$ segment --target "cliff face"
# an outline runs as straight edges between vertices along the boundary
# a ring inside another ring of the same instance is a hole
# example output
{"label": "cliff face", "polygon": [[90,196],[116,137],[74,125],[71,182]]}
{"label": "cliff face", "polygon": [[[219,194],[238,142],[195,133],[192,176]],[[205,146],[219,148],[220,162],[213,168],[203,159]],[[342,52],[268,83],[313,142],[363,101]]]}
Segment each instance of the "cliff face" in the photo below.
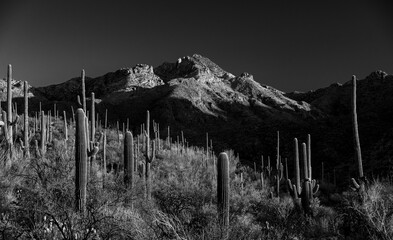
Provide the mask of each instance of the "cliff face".
{"label": "cliff face", "polygon": [[[276,131],[280,131],[282,157],[292,158],[292,139],[297,136],[303,142],[308,132],[312,134],[313,168],[317,177],[320,172],[320,162],[324,161],[327,172],[338,167],[337,173],[348,174],[356,167],[353,159],[352,134],[350,111],[351,86],[349,82],[342,84],[334,84],[328,87],[304,93],[285,93],[271,87],[262,85],[254,80],[252,74],[246,73],[236,76],[222,69],[208,58],[198,55],[179,58],[176,62],[163,64],[155,68],[142,63],[132,68],[124,68],[97,78],[86,78],[86,86],[87,96],[95,92],[97,108],[102,118],[106,108],[113,124],[118,120],[124,122],[129,119],[134,132],[139,133],[139,126],[145,119],[145,110],[150,110],[152,118],[161,125],[161,136],[166,138],[166,126],[171,126],[171,135],[175,140],[182,130],[190,144],[205,146],[205,132],[209,133],[216,151],[231,148],[236,150],[245,161],[260,161],[261,154],[275,158]],[[393,76],[378,70],[358,83],[358,112],[361,142],[365,163],[365,169],[371,171],[379,166],[390,166],[391,153],[384,147],[393,145],[390,140],[393,130]],[[41,100],[44,109],[53,109],[53,104],[57,103],[57,109],[70,112],[72,105],[75,109],[77,95],[81,93],[80,77],[76,77],[61,84],[38,88],[30,87],[32,107],[33,111],[37,102]],[[23,92],[23,86],[14,80],[14,92],[17,97]],[[0,81],[0,97],[5,100],[5,84]]]}

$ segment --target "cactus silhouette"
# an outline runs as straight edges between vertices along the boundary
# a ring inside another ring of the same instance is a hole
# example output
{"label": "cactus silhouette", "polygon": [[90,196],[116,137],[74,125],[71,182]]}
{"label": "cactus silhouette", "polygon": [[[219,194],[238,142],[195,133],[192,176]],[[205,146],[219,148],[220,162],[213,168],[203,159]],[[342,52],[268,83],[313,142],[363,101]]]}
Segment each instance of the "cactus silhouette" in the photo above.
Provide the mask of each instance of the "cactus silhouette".
{"label": "cactus silhouette", "polygon": [[46,124],[44,111],[42,111],[41,114],[41,144],[40,149],[41,153],[40,153],[42,157],[45,154],[46,150]]}
{"label": "cactus silhouette", "polygon": [[90,126],[91,130],[90,131],[90,140],[91,144],[94,144],[95,140],[95,132],[96,134],[95,127],[95,95],[92,91],[91,96],[91,101],[90,118],[91,123]]}
{"label": "cactus silhouette", "polygon": [[222,239],[226,239],[228,235],[229,219],[229,193],[230,189],[229,174],[229,161],[228,156],[225,152],[221,152],[218,158],[217,165],[217,202],[218,212],[220,224],[223,230]]}
{"label": "cactus silhouette", "polygon": [[67,112],[63,111],[64,124],[64,128],[65,142],[68,140],[68,127],[66,113]]}
{"label": "cactus silhouette", "polygon": [[8,147],[10,151],[11,151],[13,143],[13,127],[11,123],[13,119],[12,116],[12,67],[9,63],[7,71],[7,117],[8,127],[7,131],[8,137],[7,136],[8,143]]}
{"label": "cactus silhouette", "polygon": [[152,141],[152,148],[150,153],[150,115],[149,111],[147,111],[146,120],[146,125],[145,136],[146,140],[145,151],[145,172],[144,170],[145,176],[145,194],[148,200],[150,200],[151,196],[151,183],[150,170],[150,166],[151,162],[155,159],[155,141]]}
{"label": "cactus silhouette", "polygon": [[309,214],[311,210],[310,206],[311,186],[311,181],[309,177],[308,165],[307,152],[307,147],[305,143],[302,143],[303,169],[303,186],[301,196],[301,201],[303,209],[307,215],[308,214]]}
{"label": "cactus silhouette", "polygon": [[294,167],[295,184],[292,184],[291,180],[289,179],[287,180],[289,189],[292,196],[297,207],[300,207],[300,200],[299,195],[301,194],[302,190],[300,183],[300,172],[299,155],[298,142],[297,138],[294,138]]}
{"label": "cactus silhouette", "polygon": [[132,188],[134,183],[134,157],[133,140],[133,136],[131,132],[127,131],[125,135],[124,142],[124,181],[125,185],[129,188]]}
{"label": "cactus silhouette", "polygon": [[357,160],[358,166],[359,181],[358,182],[353,178],[351,179],[353,184],[353,187],[359,192],[361,200],[362,202],[364,199],[363,194],[365,190],[365,184],[366,180],[364,177],[361,150],[360,141],[358,129],[357,110],[357,88],[356,83],[357,81],[356,76],[352,76],[352,121],[354,140],[355,156]]}
{"label": "cactus silhouette", "polygon": [[29,155],[29,125],[28,106],[28,85],[27,81],[24,81],[24,154],[27,158]]}
{"label": "cactus silhouette", "polygon": [[[86,114],[87,109],[86,108],[86,98],[85,81],[85,71],[83,68],[81,72],[81,76],[82,92],[82,102],[81,104],[83,108],[84,113]],[[79,99],[79,96],[78,97]],[[80,102],[80,99],[79,100]]]}
{"label": "cactus silhouette", "polygon": [[275,178],[276,182],[276,190],[277,198],[279,198],[280,190],[280,183],[283,177],[283,166],[281,162],[280,154],[279,149],[280,144],[279,139],[279,131],[277,131],[277,149],[276,168],[276,174]]}
{"label": "cactus silhouette", "polygon": [[87,137],[85,127],[86,129],[85,120],[85,114],[82,108],[78,108],[76,114],[76,120],[75,143],[75,165],[76,163],[75,170],[75,207],[77,211],[81,212],[85,212],[86,208],[86,198],[87,192],[86,188],[87,184],[87,157],[88,159],[87,152]]}
{"label": "cactus silhouette", "polygon": [[105,130],[103,137],[103,156],[102,161],[103,159],[102,166],[102,176],[103,188],[105,184],[106,173],[107,175],[107,170],[106,165],[107,167],[106,153],[107,139],[107,135]]}

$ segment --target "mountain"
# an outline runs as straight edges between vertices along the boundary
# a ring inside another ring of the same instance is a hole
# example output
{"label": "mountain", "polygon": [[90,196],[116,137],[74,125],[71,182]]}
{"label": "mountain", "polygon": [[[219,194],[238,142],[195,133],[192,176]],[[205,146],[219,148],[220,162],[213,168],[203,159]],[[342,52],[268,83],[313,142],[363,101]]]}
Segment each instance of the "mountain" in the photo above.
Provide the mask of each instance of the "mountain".
{"label": "mountain", "polygon": [[[230,148],[239,153],[242,160],[247,163],[255,161],[259,164],[261,155],[270,156],[275,163],[276,147],[276,131],[280,131],[280,154],[285,158],[291,158],[293,150],[292,142],[294,137],[298,137],[300,142],[305,141],[308,132],[312,137],[313,174],[319,177],[321,161],[325,162],[325,169],[331,173],[335,167],[338,175],[346,179],[352,174],[356,174],[356,164],[354,156],[350,110],[351,88],[350,82],[332,85],[315,91],[286,93],[256,82],[251,74],[245,73],[236,76],[222,69],[208,58],[196,54],[192,56],[183,57],[172,63],[167,62],[157,67],[141,64],[131,68],[125,68],[94,78],[86,78],[87,97],[94,91],[96,99],[96,107],[102,120],[106,109],[108,109],[108,118],[112,125],[125,122],[129,119],[132,130],[139,134],[140,124],[145,121],[146,110],[150,110],[151,117],[161,125],[161,138],[166,138],[167,126],[171,126],[171,137],[175,140],[182,130],[186,139],[193,145],[205,146],[205,134],[208,132],[216,152]],[[393,126],[393,76],[377,70],[358,83],[358,108],[359,128],[366,172],[386,172],[391,165]],[[42,102],[43,109],[50,110],[55,102],[58,110],[71,113],[71,106],[77,107],[76,98],[81,92],[80,76],[63,83],[44,87],[30,88],[31,96],[31,109],[37,111],[38,102]],[[15,81],[13,91],[21,93],[21,86]],[[23,106],[21,99],[15,99],[20,105],[19,110]],[[4,82],[0,87],[5,93]],[[290,167],[293,161],[289,160]]]}

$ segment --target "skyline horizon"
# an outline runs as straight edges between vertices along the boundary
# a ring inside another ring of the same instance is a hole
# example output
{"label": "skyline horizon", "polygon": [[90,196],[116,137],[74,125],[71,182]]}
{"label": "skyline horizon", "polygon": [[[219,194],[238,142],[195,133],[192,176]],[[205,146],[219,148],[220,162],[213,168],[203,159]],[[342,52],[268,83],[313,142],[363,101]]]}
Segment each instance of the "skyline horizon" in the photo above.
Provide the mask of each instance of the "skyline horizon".
{"label": "skyline horizon", "polygon": [[[85,76],[92,79],[101,77],[108,73],[112,73],[117,71],[123,68],[132,68],[139,64],[145,64],[153,67],[153,69],[158,67],[166,62],[173,63],[176,61],[165,61],[155,66],[148,63],[137,63],[132,66],[126,66],[117,68],[117,69],[105,71],[101,74],[95,76],[89,75],[88,70],[84,68],[79,69],[79,74],[64,80],[55,83],[44,85],[32,85],[28,80],[15,78],[13,77],[13,80],[20,81],[27,81],[30,86],[37,87],[48,87],[46,86],[61,84],[70,80],[80,77],[81,71],[85,70]],[[356,76],[357,80],[363,80],[367,78],[371,74],[378,71],[383,71],[389,75],[393,75],[393,73],[388,72],[383,69],[377,69],[370,71],[363,76],[360,76],[355,74],[350,75],[347,79],[342,78],[342,81],[333,81],[329,84],[324,86],[320,86],[314,89],[310,89],[303,91],[295,89],[291,91],[284,91],[274,86],[266,84],[255,79],[254,74],[250,72],[246,72],[253,76],[255,81],[263,85],[267,85],[276,89],[282,91],[286,93],[295,92],[305,92],[314,91],[319,89],[328,87],[333,84],[338,83],[343,84],[347,82],[351,81],[351,77],[354,75]],[[207,56],[197,53],[193,53],[195,54],[185,55],[178,58],[188,57],[186,56],[192,56],[196,54],[209,59],[216,64],[225,71],[232,74],[236,77],[245,72],[240,72],[239,74],[235,74],[220,66],[220,64],[216,62]],[[0,79],[6,80],[7,71],[8,63],[3,75]],[[14,76],[14,67],[11,63],[13,75]]]}
{"label": "skyline horizon", "polygon": [[285,0],[281,1],[244,3],[234,2],[223,4],[216,2],[200,1],[188,4],[182,1],[160,2],[132,2],[121,0],[110,3],[97,2],[93,0],[57,2],[46,0],[33,1],[7,0],[0,2],[0,77],[6,76],[7,63],[13,65],[15,78],[29,81],[33,86],[45,86],[63,82],[77,76],[83,67],[89,76],[96,77],[123,67],[131,67],[143,63],[156,67],[165,62],[174,62],[180,57],[197,53],[210,59],[223,69],[236,75],[246,72],[252,74],[259,83],[271,86],[285,92],[314,90],[329,85],[333,82],[343,82],[354,74],[360,79],[379,69],[392,74],[393,68],[393,2],[386,0],[375,1],[363,0],[331,1],[322,3],[311,1],[294,2]]}

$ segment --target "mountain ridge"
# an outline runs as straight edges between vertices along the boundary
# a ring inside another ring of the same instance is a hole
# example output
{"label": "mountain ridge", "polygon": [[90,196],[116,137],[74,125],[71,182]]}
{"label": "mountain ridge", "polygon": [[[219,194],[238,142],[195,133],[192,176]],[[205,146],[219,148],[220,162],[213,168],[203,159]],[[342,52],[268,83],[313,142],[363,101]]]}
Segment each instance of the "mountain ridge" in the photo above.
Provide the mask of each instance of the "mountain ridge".
{"label": "mountain ridge", "polygon": [[[131,68],[123,68],[95,78],[86,77],[86,97],[93,91],[96,97],[96,107],[101,119],[108,108],[109,120],[112,124],[125,122],[129,119],[132,131],[138,133],[140,124],[145,121],[145,111],[149,110],[153,119],[162,125],[161,136],[166,137],[165,126],[171,126],[173,140],[182,130],[191,144],[204,146],[206,131],[213,140],[214,148],[218,151],[231,148],[238,152],[245,162],[260,162],[260,154],[274,156],[276,131],[280,131],[281,149],[283,157],[291,157],[292,149],[292,139],[297,136],[301,142],[309,132],[313,138],[313,155],[317,163],[315,170],[319,172],[319,165],[322,161],[331,163],[324,166],[328,171],[337,166],[348,175],[352,174],[352,133],[350,113],[350,102],[351,86],[349,82],[342,84],[334,84],[314,91],[286,93],[271,87],[256,82],[251,74],[245,73],[236,76],[224,70],[211,60],[198,54],[180,58],[175,62],[167,62],[155,67],[140,63]],[[389,145],[387,132],[393,127],[390,120],[393,116],[393,76],[381,71],[375,71],[358,83],[358,104],[359,128],[366,166],[373,165],[373,156],[382,154],[376,143]],[[53,104],[57,103],[57,110],[71,112],[70,106],[77,107],[76,98],[81,92],[80,76],[59,84],[36,88],[31,87],[31,109],[36,111],[37,102],[42,102],[44,110],[53,109]],[[387,164],[390,160],[390,152],[382,163]],[[14,90],[19,98],[21,92],[16,85]],[[22,101],[18,101],[18,109],[22,109]]]}

